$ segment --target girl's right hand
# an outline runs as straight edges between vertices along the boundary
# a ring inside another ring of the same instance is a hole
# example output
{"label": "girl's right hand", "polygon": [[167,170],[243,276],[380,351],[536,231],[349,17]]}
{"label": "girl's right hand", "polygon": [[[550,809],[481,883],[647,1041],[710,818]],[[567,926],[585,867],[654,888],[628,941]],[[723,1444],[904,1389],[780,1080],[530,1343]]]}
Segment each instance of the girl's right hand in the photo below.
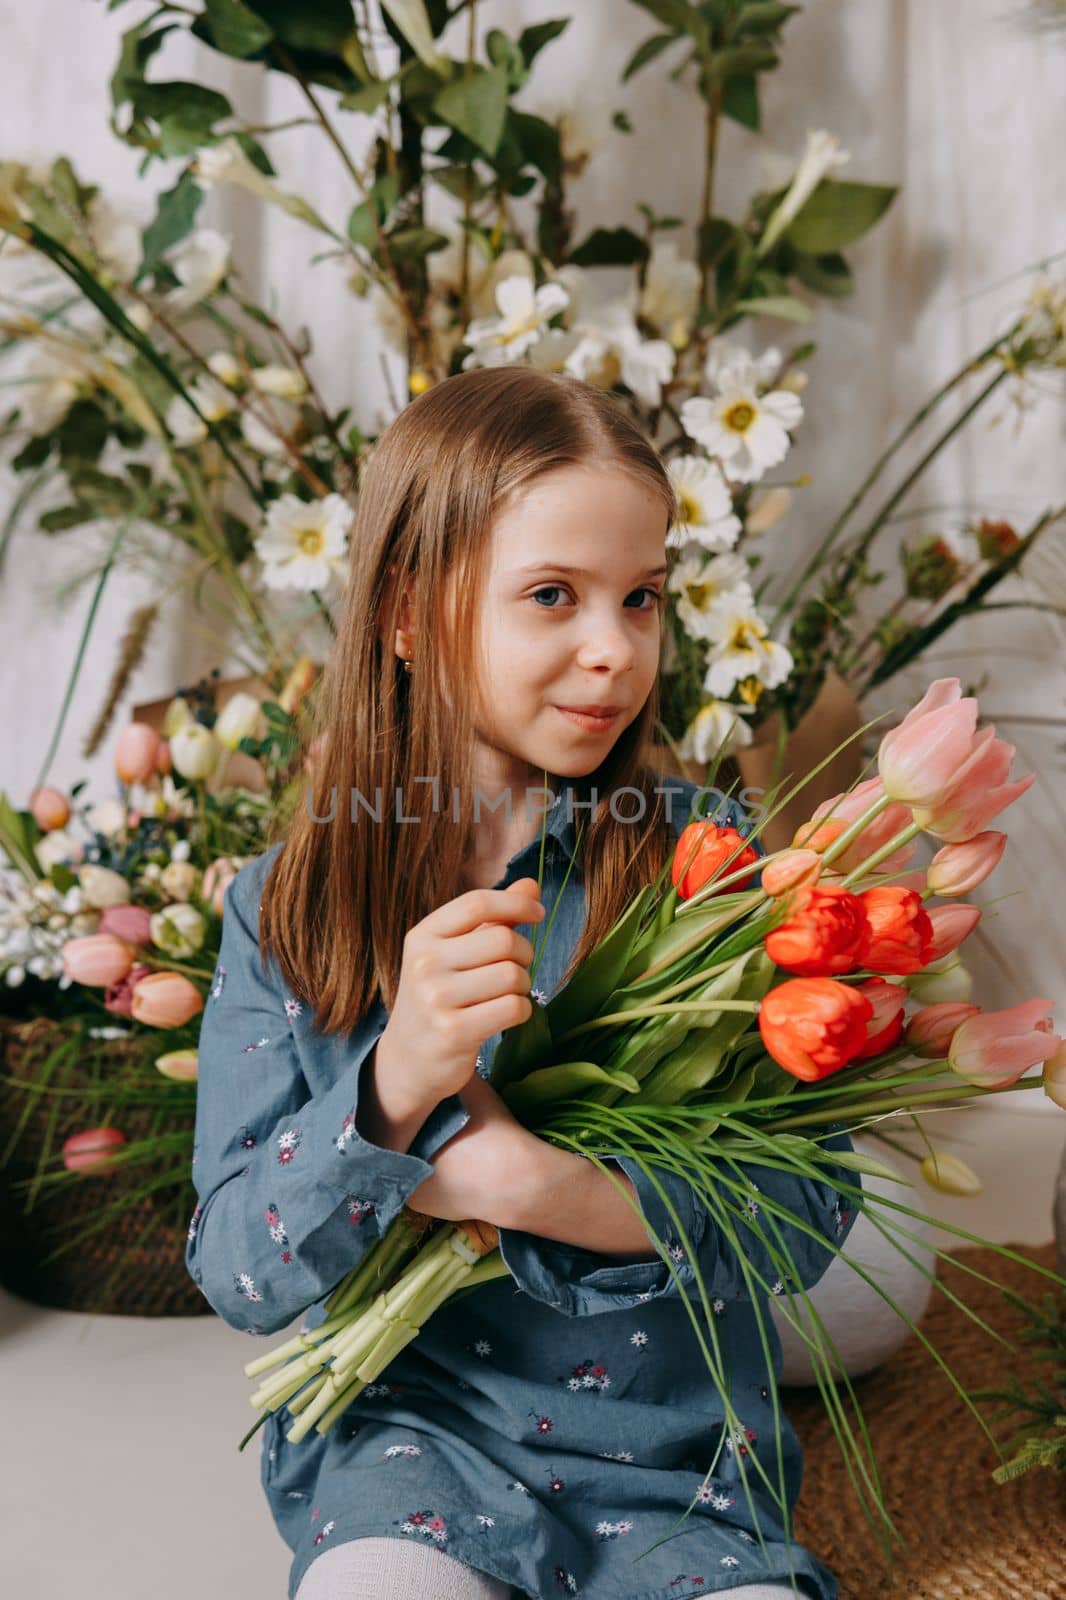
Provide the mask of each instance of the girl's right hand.
{"label": "girl's right hand", "polygon": [[404,1084],[417,1094],[439,1101],[459,1091],[475,1073],[479,1046],[493,1034],[524,1022],[532,1013],[528,967],[534,953],[531,943],[513,925],[538,923],[546,913],[534,878],[523,878],[503,890],[474,888],[436,909],[406,933],[396,1000],[378,1046],[401,1067]]}

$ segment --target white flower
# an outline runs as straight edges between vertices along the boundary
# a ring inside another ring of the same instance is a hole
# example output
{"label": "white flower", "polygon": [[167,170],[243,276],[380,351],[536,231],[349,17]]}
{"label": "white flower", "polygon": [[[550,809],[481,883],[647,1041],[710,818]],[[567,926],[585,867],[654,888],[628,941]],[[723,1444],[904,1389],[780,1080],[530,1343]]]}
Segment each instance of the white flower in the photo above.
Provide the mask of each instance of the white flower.
{"label": "white flower", "polygon": [[92,830],[111,838],[125,829],[127,822],[126,808],[117,799],[108,799],[92,807],[86,814],[87,823]]}
{"label": "white flower", "polygon": [[38,436],[50,433],[64,418],[78,395],[81,386],[90,375],[88,363],[60,348],[36,347],[31,352],[25,365],[23,381],[19,395],[20,421],[31,435]]}
{"label": "white flower", "polygon": [[168,955],[176,959],[185,959],[202,948],[206,934],[206,923],[201,913],[189,903],[176,903],[168,906],[150,917],[151,936],[154,944]]}
{"label": "white flower", "polygon": [[720,469],[716,464],[696,456],[685,456],[668,462],[668,472],[681,505],[681,519],[668,531],[667,548],[682,546],[688,541],[694,541],[711,551],[725,551],[734,547],[741,530],[740,520],[734,513],[730,494]]}
{"label": "white flower", "polygon": [[620,380],[648,407],[658,406],[661,399],[661,386],[672,378],[676,357],[673,347],[666,340],[644,340],[638,330],[631,307],[623,298],[600,306],[575,325],[574,331],[580,335],[578,344],[565,363],[565,371],[599,387],[610,388]]}
{"label": "white flower", "polygon": [[189,387],[189,402],[182,396],[177,396],[170,402],[164,419],[167,430],[180,448],[189,448],[201,443],[208,435],[207,422],[217,422],[234,410],[236,402],[228,390],[212,378],[202,377]]}
{"label": "white flower", "polygon": [[211,353],[207,358],[207,364],[214,376],[229,387],[236,386],[242,379],[242,370],[240,364],[231,351],[223,348]]}
{"label": "white flower", "polygon": [[128,282],[135,276],[142,258],[142,240],[140,226],[130,214],[121,212],[98,194],[90,202],[87,212],[88,228],[94,251],[102,265],[119,281]]}
{"label": "white flower", "polygon": [[763,255],[774,245],[799,212],[821,180],[850,159],[850,153],[841,148],[835,135],[825,130],[807,130],[805,150],[789,189],[771,216],[756,249],[756,255]]}
{"label": "white flower", "polygon": [[347,553],[348,534],[352,521],[352,508],[342,496],[333,493],[308,503],[291,494],[284,494],[271,504],[267,513],[264,530],[256,541],[256,552],[264,564],[264,580],[269,587],[308,590],[324,588],[333,574],[342,575]]}
{"label": "white flower", "polygon": [[718,356],[712,365],[709,357],[708,376],[719,391],[713,398],[694,396],[683,402],[679,418],[686,433],[721,462],[729,479],[741,482],[756,482],[769,467],[779,463],[789,451],[790,441],[787,430],[795,427],[803,417],[803,406],[795,394],[781,388],[759,396],[759,366],[747,351],[737,350],[726,362]]}
{"label": "white flower", "polygon": [[711,607],[711,632],[715,642],[708,655],[708,667],[702,685],[711,696],[725,697],[740,683],[751,678],[768,689],[783,683],[792,669],[793,657],[786,647],[770,638],[765,625],[748,598],[725,596]]}
{"label": "white flower", "polygon": [[279,365],[266,365],[251,369],[249,376],[250,384],[260,393],[284,399],[298,399],[306,393],[306,384],[301,374],[296,370]]}
{"label": "white flower", "polygon": [[[241,432],[246,443],[260,455],[275,457],[285,454],[284,425],[278,421],[272,426],[257,414],[249,410],[243,410],[241,418]],[[274,418],[275,413],[271,410],[270,417]]]}
{"label": "white flower", "polygon": [[639,314],[653,324],[671,341],[686,340],[698,307],[701,281],[700,267],[692,259],[679,259],[676,239],[655,240],[646,270],[644,287],[639,302]]}
{"label": "white flower", "polygon": [[267,200],[316,227],[329,231],[325,223],[300,196],[283,191],[249,159],[235,137],[231,135],[217,144],[199,149],[193,165],[194,173],[202,185],[209,187],[224,184],[236,186]]}
{"label": "white flower", "polygon": [[688,634],[695,639],[717,640],[721,637],[722,623],[715,618],[713,607],[724,598],[735,599],[739,605],[754,606],[754,598],[749,582],[750,571],[744,558],[734,553],[720,555],[707,559],[700,551],[689,551],[676,561],[667,579],[666,588],[679,596],[675,608]]}
{"label": "white flower", "polygon": [[202,872],[196,865],[187,860],[173,859],[159,872],[158,883],[163,892],[171,901],[186,901],[199,894],[202,887]]}
{"label": "white flower", "polygon": [[557,282],[547,283],[535,289],[531,278],[518,274],[504,279],[496,285],[495,298],[499,316],[473,319],[465,331],[464,342],[472,348],[462,363],[463,371],[475,366],[496,366],[515,361],[524,354],[540,335],[549,319],[564,309],[568,302],[566,290]]}
{"label": "white flower", "polygon": [[206,779],[213,773],[219,761],[222,749],[211,730],[196,722],[175,731],[170,740],[170,753],[173,767],[181,776],[193,781]]}
{"label": "white flower", "polygon": [[262,721],[259,699],[244,692],[239,692],[229,698],[217,717],[213,730],[217,739],[229,750],[235,751],[245,737],[254,737]]}
{"label": "white flower", "polygon": [[129,886],[125,878],[113,870],[96,865],[88,864],[80,867],[78,875],[81,888],[87,903],[96,910],[130,903]]}
{"label": "white flower", "polygon": [[612,108],[602,103],[582,99],[556,116],[563,162],[578,173],[590,157],[603,147],[613,131]]}
{"label": "white flower", "polygon": [[751,744],[753,738],[751,727],[742,718],[752,715],[753,707],[737,705],[718,699],[712,699],[703,704],[685,731],[678,749],[684,758],[706,765],[720,752],[725,755]]}
{"label": "white flower", "polygon": [[212,228],[201,228],[189,235],[168,258],[168,263],[179,280],[179,287],[168,293],[167,300],[178,309],[187,308],[208,297],[223,280],[229,267],[230,249],[228,238]]}

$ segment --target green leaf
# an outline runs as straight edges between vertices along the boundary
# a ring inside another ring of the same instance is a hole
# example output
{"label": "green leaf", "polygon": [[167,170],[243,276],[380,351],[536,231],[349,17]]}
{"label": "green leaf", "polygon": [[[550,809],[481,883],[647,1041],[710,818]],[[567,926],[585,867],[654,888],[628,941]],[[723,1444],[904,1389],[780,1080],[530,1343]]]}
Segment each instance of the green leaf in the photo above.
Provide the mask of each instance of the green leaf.
{"label": "green leaf", "polygon": [[204,0],[204,7],[211,43],[224,54],[243,59],[254,55],[273,39],[273,31],[267,22],[241,0]]}
{"label": "green leaf", "polygon": [[4,791],[0,790],[0,843],[13,863],[28,878],[35,880],[43,876],[33,848],[42,835],[31,813],[15,810]]}
{"label": "green leaf", "polygon": [[501,1095],[510,1110],[528,1126],[533,1117],[582,1094],[589,1087],[618,1087],[629,1093],[637,1093],[641,1084],[631,1075],[623,1072],[611,1073],[596,1063],[583,1061],[565,1063],[531,1071],[520,1079],[508,1083]]}
{"label": "green leaf", "polygon": [[638,71],[654,59],[668,47],[676,42],[678,37],[677,33],[666,33],[651,36],[640,45],[630,58],[621,75],[621,81],[625,82]]}
{"label": "green leaf", "polygon": [[716,81],[724,83],[737,78],[748,80],[753,74],[775,68],[779,61],[778,53],[771,44],[750,43],[725,48],[714,53],[712,60],[713,73]]}
{"label": "green leaf", "polygon": [[[509,106],[507,118],[508,145],[513,141],[518,151],[518,165],[529,163],[547,178],[549,182],[557,182],[561,174],[562,164],[561,146],[558,130],[551,123],[540,117]],[[503,169],[504,144],[501,145],[497,164]]]}
{"label": "green leaf", "polygon": [[400,229],[389,235],[390,254],[400,259],[416,259],[446,248],[450,241],[448,235],[428,227],[414,226]]}
{"label": "green leaf", "polygon": [[51,509],[41,514],[38,519],[38,526],[43,532],[50,533],[64,532],[73,527],[81,526],[90,519],[85,510],[76,504]]}
{"label": "green leaf", "polygon": [[570,255],[569,259],[571,263],[584,267],[622,265],[632,265],[647,258],[648,250],[647,242],[626,226],[613,229],[596,228]]}
{"label": "green leaf", "polygon": [[151,31],[146,20],[123,34],[119,60],[110,81],[112,103],[116,110],[130,100],[138,87],[144,80],[144,71],[151,58],[161,47],[166,37],[178,24],[170,23]]}
{"label": "green leaf", "polygon": [[494,156],[500,144],[507,109],[508,87],[506,75],[498,69],[477,71],[470,76],[458,78],[443,86],[433,99],[432,110],[443,122],[463,134],[488,156]]}
{"label": "green leaf", "polygon": [[730,77],[724,86],[722,100],[723,113],[738,124],[756,132],[760,127],[760,114],[757,77],[753,74],[749,76],[739,75]]}
{"label": "green leaf", "polygon": [[108,420],[101,408],[91,400],[81,400],[74,403],[54,434],[64,466],[68,466],[72,460],[84,460],[95,461],[100,455],[108,436]]}
{"label": "green leaf", "polygon": [[737,19],[736,31],[739,36],[752,33],[774,32],[793,14],[801,10],[801,6],[778,3],[774,0],[758,0],[760,2],[746,5]]}
{"label": "green leaf", "polygon": [[341,55],[348,36],[357,30],[351,0],[275,0],[250,0],[250,8],[268,27],[273,37],[285,45],[300,51],[321,52],[328,55]]}
{"label": "green leaf", "polygon": [[142,233],[143,251],[141,272],[152,270],[166,251],[188,235],[192,227],[203,198],[203,192],[195,181],[190,171],[185,171],[172,188],[159,195],[155,218]]}
{"label": "green leaf", "polygon": [[373,207],[369,201],[363,201],[354,207],[348,218],[347,233],[354,244],[362,246],[374,256],[378,246],[378,239]]}
{"label": "green leaf", "polygon": [[635,4],[650,14],[665,27],[671,28],[677,33],[693,34],[695,30],[701,26],[702,21],[696,8],[686,0],[634,0]]}
{"label": "green leaf", "polygon": [[230,103],[225,96],[214,90],[198,84],[179,81],[156,83],[142,81],[136,88],[131,98],[137,115],[151,118],[157,121],[170,120],[187,129],[210,130],[215,122],[233,115]]}
{"label": "green leaf", "polygon": [[531,66],[536,55],[549,43],[563,32],[570,24],[570,17],[556,20],[550,20],[525,28],[519,37],[518,43],[527,67]]}
{"label": "green leaf", "polygon": [[813,321],[813,313],[807,305],[791,296],[786,295],[747,299],[736,302],[734,310],[747,312],[752,315],[773,317],[798,324],[805,324]]}
{"label": "green leaf", "polygon": [[493,66],[505,73],[509,90],[513,92],[525,83],[529,75],[525,60],[517,43],[513,41],[500,29],[491,29],[484,40],[486,53]]}
{"label": "green leaf", "polygon": [[32,436],[23,447],[10,461],[11,468],[16,472],[31,470],[40,466],[46,461],[53,447],[53,435]]}
{"label": "green leaf", "polygon": [[381,0],[382,7],[423,63],[439,74],[448,67],[448,60],[435,46],[433,34],[423,0]]}
{"label": "green leaf", "polygon": [[356,90],[343,94],[338,102],[342,109],[372,114],[389,98],[390,84],[387,80],[375,80]]}
{"label": "green leaf", "polygon": [[786,230],[783,236],[795,249],[807,255],[820,256],[844,249],[873,227],[890,205],[897,192],[897,187],[823,178]]}
{"label": "green leaf", "polygon": [[574,1027],[581,1025],[601,1010],[603,1003],[618,985],[629,964],[639,935],[644,914],[652,895],[651,886],[645,886],[602,941],[558,994],[550,1000],[547,1009],[552,1037],[557,1039]]}
{"label": "green leaf", "polygon": [[836,252],[816,257],[794,251],[791,266],[792,273],[807,288],[826,297],[841,298],[851,295],[854,291],[854,280],[844,256]]}

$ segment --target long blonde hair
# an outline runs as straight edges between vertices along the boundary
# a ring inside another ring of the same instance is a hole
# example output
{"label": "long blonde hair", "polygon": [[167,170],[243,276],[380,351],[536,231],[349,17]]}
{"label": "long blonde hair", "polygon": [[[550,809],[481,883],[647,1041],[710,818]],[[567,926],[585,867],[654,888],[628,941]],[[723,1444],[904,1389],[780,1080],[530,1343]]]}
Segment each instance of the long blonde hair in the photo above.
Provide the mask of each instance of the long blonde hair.
{"label": "long blonde hair", "polygon": [[[265,883],[259,909],[262,958],[273,955],[291,987],[309,1002],[319,1032],[351,1032],[379,995],[392,1008],[407,930],[462,891],[462,871],[474,838],[467,803],[473,784],[474,710],[466,693],[445,694],[446,686],[475,685],[477,625],[494,518],[508,497],[544,475],[570,465],[609,464],[661,498],[665,529],[680,517],[678,499],[659,455],[615,397],[567,375],[508,365],[462,372],[430,388],[401,411],[379,438],[360,484],[345,605],[319,694],[312,733],[318,750],[304,803],[298,806]],[[565,976],[601,940],[641,885],[658,872],[674,842],[655,770],[644,761],[659,711],[658,678],[648,700],[596,771],[573,781],[581,799],[597,790],[598,812],[576,811],[584,826],[579,863],[586,890],[586,922]],[[417,663],[409,677],[394,649],[406,586],[419,598]],[[442,602],[450,574],[456,582],[457,605],[453,630]],[[637,797],[618,797],[616,820],[606,800],[624,785],[644,795],[643,818]],[[378,822],[352,800],[353,789],[389,821]],[[404,815],[419,821],[397,823],[395,797],[400,790]],[[436,797],[431,783],[411,780],[431,775],[440,779]]]}

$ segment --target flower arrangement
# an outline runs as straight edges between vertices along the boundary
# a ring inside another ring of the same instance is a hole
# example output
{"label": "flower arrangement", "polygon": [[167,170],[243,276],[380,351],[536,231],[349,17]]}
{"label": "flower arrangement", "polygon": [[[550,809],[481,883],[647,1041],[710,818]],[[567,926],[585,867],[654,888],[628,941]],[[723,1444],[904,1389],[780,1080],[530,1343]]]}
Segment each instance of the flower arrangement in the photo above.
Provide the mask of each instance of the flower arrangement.
{"label": "flower arrangement", "polygon": [[[1002,856],[1007,836],[988,825],[1032,786],[1033,774],[1010,781],[1014,748],[977,724],[978,705],[954,679],[942,679],[879,742],[877,775],[817,809],[789,847],[761,857],[737,830],[699,819],[688,823],[658,881],[643,888],[599,947],[560,991],[504,1036],[492,1062],[491,1081],[513,1113],[539,1136],[593,1161],[621,1187],[604,1160],[621,1153],[636,1160],[663,1197],[681,1241],[675,1246],[648,1230],[683,1299],[725,1412],[721,1447],[740,1423],[730,1403],[709,1288],[699,1272],[695,1250],[654,1173],[655,1165],[684,1176],[737,1255],[761,1324],[768,1294],[808,1341],[825,1404],[840,1408],[834,1384],[843,1378],[861,1426],[836,1430],[856,1484],[877,1484],[876,1464],[865,1458],[861,1409],[825,1324],[806,1325],[799,1297],[807,1294],[777,1223],[810,1228],[771,1196],[754,1201],[745,1161],[816,1179],[822,1161],[900,1181],[896,1173],[868,1155],[823,1149],[826,1133],[867,1129],[901,1116],[916,1124],[937,1110],[1038,1087],[1066,1110],[1066,1043],[1053,1031],[1050,1000],[1033,997],[999,1013],[952,1001],[912,1005],[925,975],[959,949],[982,915],[965,897],[988,877]],[[325,1433],[439,1308],[460,1292],[507,1274],[495,1227],[482,1221],[442,1222],[406,1209],[324,1302],[321,1320],[245,1366],[260,1416],[240,1448],[272,1412],[288,1407],[290,1441]],[[878,1208],[878,1229],[906,1241],[914,1206],[864,1192],[860,1184],[844,1186],[841,1202]],[[958,1195],[980,1186],[966,1163],[936,1151],[930,1141],[920,1172],[931,1185]],[[923,833],[939,844],[927,870],[908,870]],[[894,1530],[875,1489],[879,1526]],[[859,1262],[849,1263],[899,1311]],[[757,1460],[752,1463],[770,1493],[780,1499]]]}
{"label": "flower arrangement", "polygon": [[[89,805],[79,784],[69,796],[49,787],[38,788],[20,812],[0,793],[0,969],[8,1014],[54,1021],[37,1042],[44,1047],[28,1082],[17,1083],[29,1098],[4,1155],[9,1159],[35,1101],[75,1107],[86,1124],[68,1136],[57,1153],[41,1149],[30,1193],[69,1187],[81,1177],[123,1173],[128,1180],[82,1228],[68,1233],[55,1256],[114,1224],[123,1211],[163,1187],[179,1198],[185,1215],[195,1202],[191,1171],[200,1018],[215,967],[226,888],[242,864],[267,848],[272,828],[298,799],[303,701],[313,685],[300,663],[276,703],[237,693],[220,705],[216,684],[207,679],[171,700],[160,732],[146,722],[132,722],[116,741],[112,757],[122,796]],[[226,768],[237,751],[257,764],[263,780],[259,790],[229,783]],[[144,1106],[156,1108],[159,1132],[131,1138],[123,1123]]]}
{"label": "flower arrangement", "polygon": [[[762,78],[781,66],[786,31],[801,8],[738,0],[710,7],[632,0],[657,26],[624,66],[621,83],[670,63],[669,81],[691,79],[701,103],[706,152],[699,210],[682,245],[683,219],[639,201],[639,221],[579,230],[567,186],[634,131],[626,111],[550,107],[535,80],[542,58],[570,25],[566,17],[525,28],[516,39],[491,26],[479,45],[477,0],[444,7],[383,2],[380,28],[346,0],[301,5],[299,19],[272,7],[153,6],[127,29],[112,86],[116,132],[169,174],[145,226],[119,211],[62,156],[44,173],[9,162],[0,169],[0,220],[15,281],[0,314],[9,359],[20,362],[18,405],[3,427],[22,485],[1,543],[32,508],[44,530],[103,539],[86,576],[101,586],[121,560],[158,563],[161,603],[140,616],[86,749],[96,748],[164,600],[194,592],[215,626],[276,693],[297,656],[327,649],[359,477],[376,443],[316,385],[311,346],[247,293],[224,235],[199,221],[205,194],[233,188],[294,219],[339,293],[364,297],[407,374],[393,410],[450,374],[476,366],[516,361],[570,374],[618,394],[665,456],[683,511],[671,535],[661,735],[685,761],[743,749],[773,717],[794,728],[832,668],[861,696],[912,662],[962,617],[1005,604],[1057,605],[1027,591],[993,602],[992,591],[1019,573],[1062,510],[1051,507],[1022,531],[975,512],[906,540],[893,594],[872,549],[929,463],[1010,380],[1022,402],[1042,372],[1066,362],[1066,299],[1061,281],[1039,277],[1017,316],[941,386],[883,452],[785,593],[781,584],[791,499],[804,480],[779,476],[803,420],[812,341],[755,350],[740,330],[811,325],[817,301],[853,292],[846,251],[876,225],[894,199],[894,187],[840,176],[850,157],[829,130],[813,129],[796,156],[767,153],[765,182],[736,221],[714,204],[722,127],[727,119],[757,132]],[[335,214],[323,215],[283,176],[285,124],[253,125],[217,89],[160,75],[168,37],[186,29],[205,51],[286,76],[350,190]],[[863,503],[901,451],[954,396],[967,402],[871,511]],[[602,293],[603,271],[632,275],[620,293]],[[453,23],[466,30],[458,55],[444,46]]]}

